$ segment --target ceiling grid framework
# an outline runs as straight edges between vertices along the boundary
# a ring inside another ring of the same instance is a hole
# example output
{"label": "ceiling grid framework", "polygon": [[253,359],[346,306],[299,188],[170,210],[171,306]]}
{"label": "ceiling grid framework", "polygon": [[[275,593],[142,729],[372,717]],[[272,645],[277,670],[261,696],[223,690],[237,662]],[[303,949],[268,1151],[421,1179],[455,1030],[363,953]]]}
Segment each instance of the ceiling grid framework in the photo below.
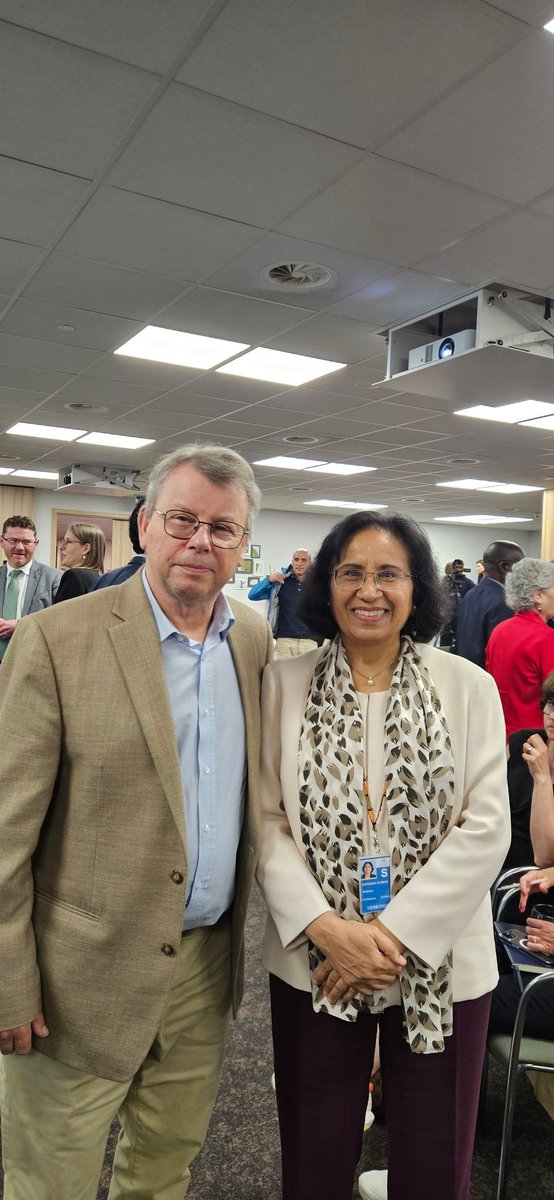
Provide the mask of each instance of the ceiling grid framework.
{"label": "ceiling grid framework", "polygon": [[[102,451],[103,460],[147,472],[158,456],[187,440],[213,441],[238,449],[251,462],[286,455],[376,468],[352,478],[254,466],[268,507],[304,513],[303,500],[324,497],[413,508],[421,519],[483,512],[483,493],[436,487],[467,476],[544,488],[554,484],[554,432],[460,418],[450,400],[408,393],[405,377],[392,391],[378,386],[385,372],[388,327],[417,318],[495,280],[547,297],[554,291],[554,135],[549,111],[554,73],[554,38],[542,30],[554,7],[536,0],[345,0],[205,0],[165,0],[162,17],[157,0],[88,0],[85,7],[68,0],[0,0],[0,61],[5,79],[0,164],[0,465],[57,472],[77,445],[11,435],[6,430],[21,420],[153,439],[139,451]],[[148,324],[348,365],[296,388],[118,355],[115,351]],[[322,265],[329,281],[320,287],[280,286],[268,279],[268,268],[291,263]],[[523,516],[537,529],[540,491],[496,498],[495,513]],[[99,462],[99,448],[79,444],[79,462]],[[468,394],[465,408],[483,400]]]}

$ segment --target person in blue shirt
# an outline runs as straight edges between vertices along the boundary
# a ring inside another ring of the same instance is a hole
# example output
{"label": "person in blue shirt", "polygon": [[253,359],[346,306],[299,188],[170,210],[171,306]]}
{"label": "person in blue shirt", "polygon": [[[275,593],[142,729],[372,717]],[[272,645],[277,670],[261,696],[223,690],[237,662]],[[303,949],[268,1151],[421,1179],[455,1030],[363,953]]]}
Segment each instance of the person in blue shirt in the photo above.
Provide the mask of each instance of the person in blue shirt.
{"label": "person in blue shirt", "polygon": [[490,543],[483,554],[484,572],[479,586],[470,590],[462,599],[458,608],[455,652],[485,669],[485,649],[493,629],[501,622],[513,616],[513,611],[505,601],[505,581],[514,564],[524,558],[524,552],[518,544],[507,540]]}
{"label": "person in blue shirt", "polygon": [[297,616],[297,608],[304,580],[311,565],[311,555],[307,549],[301,548],[293,553],[290,565],[268,575],[253,586],[248,593],[248,598],[255,601],[267,600],[269,604],[267,617],[276,641],[275,646],[275,656],[279,658],[295,656],[316,648],[321,642]]}

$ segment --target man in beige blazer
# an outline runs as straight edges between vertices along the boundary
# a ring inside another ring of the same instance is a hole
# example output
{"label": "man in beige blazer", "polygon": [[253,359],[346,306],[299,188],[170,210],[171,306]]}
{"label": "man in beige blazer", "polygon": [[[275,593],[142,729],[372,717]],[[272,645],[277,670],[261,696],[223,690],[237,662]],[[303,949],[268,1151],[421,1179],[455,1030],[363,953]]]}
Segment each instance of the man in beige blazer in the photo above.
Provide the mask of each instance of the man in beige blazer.
{"label": "man in beige blazer", "polygon": [[95,592],[30,617],[19,625],[3,665],[0,686],[2,753],[0,760],[0,1047],[2,1051],[2,1126],[6,1200],[95,1200],[108,1130],[116,1113],[123,1126],[115,1156],[110,1200],[182,1200],[188,1187],[189,1165],[202,1144],[215,1099],[228,1014],[242,999],[244,913],[258,852],[259,686],[272,644],[269,625],[243,605],[230,605],[220,591],[239,564],[260,496],[250,467],[239,455],[220,447],[188,446],[163,459],[153,470],[141,521],[147,568],[116,589]]}

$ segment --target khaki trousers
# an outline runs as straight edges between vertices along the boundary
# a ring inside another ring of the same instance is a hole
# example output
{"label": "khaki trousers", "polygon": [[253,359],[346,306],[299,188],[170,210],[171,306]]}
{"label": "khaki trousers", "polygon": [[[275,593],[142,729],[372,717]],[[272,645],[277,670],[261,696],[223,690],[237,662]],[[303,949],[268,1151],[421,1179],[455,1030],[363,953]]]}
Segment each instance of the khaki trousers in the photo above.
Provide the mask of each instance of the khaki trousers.
{"label": "khaki trousers", "polygon": [[302,654],[317,648],[317,641],[306,638],[297,638],[281,637],[276,640],[275,645],[275,658],[279,659],[298,656]]}
{"label": "khaki trousers", "polygon": [[216,1097],[230,1007],[230,921],[227,916],[214,927],[193,930],[183,936],[176,962],[174,981],[163,1019],[148,1056],[132,1080],[121,1083],[83,1073],[33,1050],[29,1056],[11,1055],[2,1059],[2,1132],[5,1200],[96,1200],[107,1138],[114,1116],[118,1116],[122,1127],[115,1154],[109,1200],[184,1200],[190,1176],[189,1166],[203,1144]]}

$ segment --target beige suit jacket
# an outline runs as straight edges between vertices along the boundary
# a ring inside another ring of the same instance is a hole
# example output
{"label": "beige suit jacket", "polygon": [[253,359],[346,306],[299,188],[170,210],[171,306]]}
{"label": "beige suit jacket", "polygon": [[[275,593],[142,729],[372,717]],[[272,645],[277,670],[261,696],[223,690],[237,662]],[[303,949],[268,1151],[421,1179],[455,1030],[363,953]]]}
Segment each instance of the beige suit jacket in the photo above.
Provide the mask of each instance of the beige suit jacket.
{"label": "beige suit jacket", "polygon": [[[29,1022],[42,1008],[51,1034],[35,1048],[74,1067],[118,1081],[130,1078],[142,1062],[154,1038],[171,984],[176,960],[161,949],[179,945],[184,910],[187,858],[181,774],[158,633],[140,573],[118,588],[101,590],[22,620],[1,668],[0,695],[1,758],[0,762],[0,1029]],[[259,693],[262,669],[271,656],[272,641],[268,623],[244,606],[232,604],[236,619],[229,640],[241,692],[246,725],[248,782],[243,832],[238,854],[232,921],[232,985],[235,1011],[242,995],[243,935],[246,905],[257,856],[259,829]]]}
{"label": "beige suit jacket", "polygon": [[[454,804],[449,832],[427,862],[381,913],[382,922],[408,947],[435,969],[452,947],[454,1001],[476,998],[494,987],[498,977],[493,941],[489,889],[503,862],[510,840],[510,821],[506,779],[505,728],[497,688],[491,677],[473,664],[427,645],[417,646],[430,671],[447,720],[454,757]],[[265,671],[262,708],[262,842],[257,875],[270,912],[265,934],[263,956],[267,968],[292,986],[309,991],[308,942],[303,930],[313,919],[330,910],[317,881],[306,864],[301,832],[297,762],[298,744],[309,683],[320,651],[274,663]]]}

